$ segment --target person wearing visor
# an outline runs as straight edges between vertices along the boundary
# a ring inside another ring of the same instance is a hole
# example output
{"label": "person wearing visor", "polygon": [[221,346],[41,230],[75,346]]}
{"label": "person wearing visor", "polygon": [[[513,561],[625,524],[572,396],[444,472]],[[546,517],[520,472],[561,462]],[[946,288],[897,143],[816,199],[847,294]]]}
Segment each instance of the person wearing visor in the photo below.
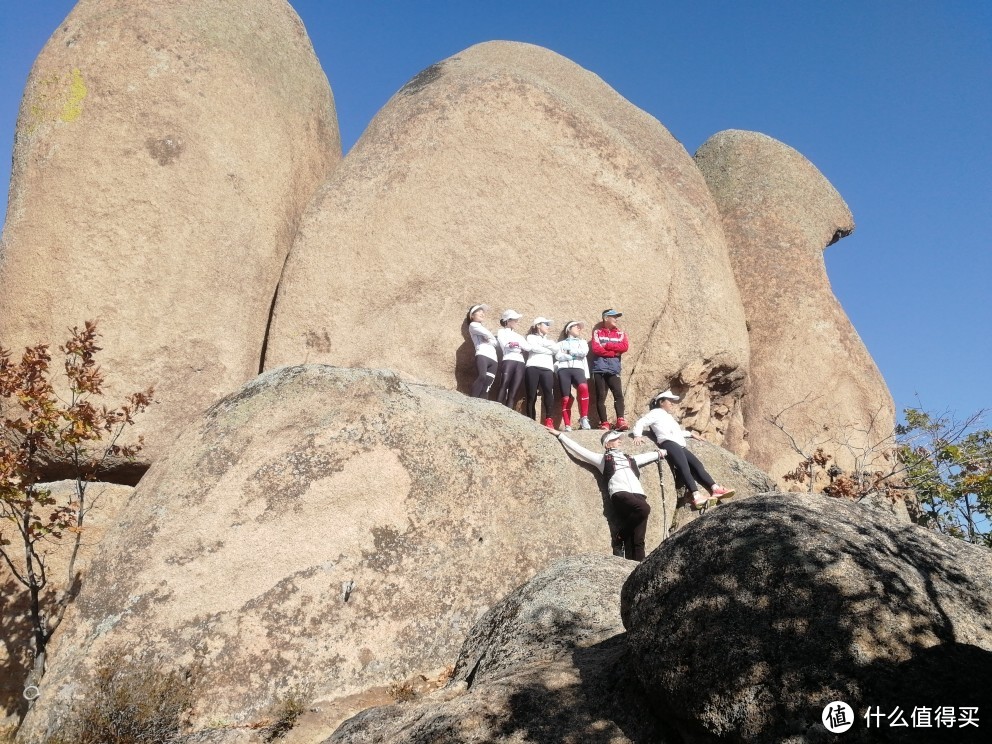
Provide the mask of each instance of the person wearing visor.
{"label": "person wearing visor", "polygon": [[[692,495],[692,505],[697,510],[705,506],[709,498],[722,499],[735,495],[735,489],[726,489],[716,484],[699,459],[686,448],[686,438],[703,439],[698,434],[683,429],[674,417],[675,403],[681,399],[669,389],[658,394],[651,400],[649,412],[635,422],[632,433],[635,443],[644,443],[643,430],[650,427],[654,435],[663,457],[667,460],[674,475],[682,480]],[[699,483],[711,493],[709,497],[699,487]]]}
{"label": "person wearing visor", "polygon": [[639,479],[639,468],[659,459],[660,451],[654,451],[631,456],[621,450],[620,445],[623,435],[615,431],[609,431],[603,434],[601,440],[605,452],[598,454],[581,446],[563,434],[553,431],[567,452],[576,458],[594,466],[607,478],[607,489],[619,523],[618,537],[623,541],[625,557],[631,560],[642,561],[645,556],[645,537],[650,508]]}
{"label": "person wearing visor", "polygon": [[502,313],[500,323],[501,327],[497,332],[496,337],[502,353],[501,379],[496,398],[497,402],[512,408],[518,392],[524,378],[525,364],[524,352],[530,350],[526,340],[516,329],[521,315],[512,309],[508,309]]}
{"label": "person wearing visor", "polygon": [[482,398],[488,398],[488,393],[495,379],[498,366],[498,359],[496,349],[497,339],[483,324],[488,306],[481,304],[477,304],[470,307],[467,316],[470,337],[475,347],[475,359],[478,373],[470,393],[471,397]]}
{"label": "person wearing visor", "polygon": [[557,373],[562,397],[561,406],[563,431],[571,431],[571,406],[573,399],[571,395],[572,387],[575,386],[580,416],[580,429],[587,430],[591,428],[588,418],[589,399],[588,382],[589,373],[587,361],[590,346],[581,336],[586,323],[572,320],[565,325],[562,337],[559,341],[559,350],[555,357]]}
{"label": "person wearing visor", "polygon": [[596,395],[596,406],[602,429],[610,429],[606,408],[607,389],[613,394],[616,417],[616,430],[625,431],[629,428],[624,416],[624,396],[621,381],[621,355],[628,351],[629,345],[627,334],[618,327],[618,319],[622,317],[622,313],[611,308],[602,312],[602,324],[594,329],[591,342],[592,358],[591,369]]}
{"label": "person wearing visor", "polygon": [[532,419],[536,419],[536,401],[539,387],[542,398],[543,424],[552,430],[554,426],[551,414],[553,399],[553,381],[554,359],[560,347],[547,335],[553,321],[544,317],[536,317],[526,339],[529,352],[525,368],[525,376],[527,396],[527,415]]}

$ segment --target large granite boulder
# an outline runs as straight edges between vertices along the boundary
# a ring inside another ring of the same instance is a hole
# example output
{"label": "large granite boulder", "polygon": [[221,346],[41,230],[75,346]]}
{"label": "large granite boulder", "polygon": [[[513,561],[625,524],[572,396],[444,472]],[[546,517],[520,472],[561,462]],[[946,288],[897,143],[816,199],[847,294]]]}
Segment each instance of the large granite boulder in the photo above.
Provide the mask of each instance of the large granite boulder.
{"label": "large granite boulder", "polygon": [[[828,497],[775,494],[727,504],[671,537],[634,570],[622,592],[622,612],[636,669],[654,711],[678,727],[686,741],[770,742],[823,740],[822,711],[829,702],[844,701],[853,707],[857,722],[844,741],[978,741],[982,729],[893,729],[886,716],[900,705],[907,720],[915,707],[969,707],[992,710],[992,551],[901,523],[879,510]],[[885,732],[866,728],[864,714],[884,710]]]}
{"label": "large granite boulder", "polygon": [[761,133],[731,130],[714,135],[696,151],[695,160],[715,198],[721,214],[733,268],[745,310],[751,349],[751,364],[744,409],[749,447],[738,451],[777,479],[796,468],[802,458],[794,446],[811,455],[819,446],[844,470],[877,470],[892,467],[886,460],[894,424],[894,404],[881,374],[831,290],[824,263],[823,249],[855,230],[853,218],[843,199],[816,167],[795,150]]}
{"label": "large granite boulder", "polygon": [[419,73],[387,103],[315,198],[303,222],[282,276],[267,346],[265,367],[316,361],[349,367],[388,367],[436,385],[467,390],[476,373],[463,316],[473,303],[489,302],[497,313],[511,307],[529,321],[540,313],[556,320],[556,334],[570,318],[596,322],[606,307],[622,309],[632,348],[624,358],[624,380],[631,409],[644,405],[649,395],[670,386],[686,394],[692,422],[718,442],[740,434],[738,406],[749,357],[743,310],[727,255],[718,211],[702,177],[686,151],[659,122],[621,97],[598,77],[549,50],[521,43],[491,42],[474,46]]}
{"label": "large granite boulder", "polygon": [[0,251],[0,345],[10,348],[63,341],[68,327],[99,319],[108,392],[112,398],[155,385],[159,404],[140,419],[134,433],[146,436],[145,462],[158,456],[175,433],[214,401],[258,374],[269,314],[279,276],[300,217],[315,190],[342,156],[331,90],[299,18],[285,0],[179,0],[146,4],[119,0],[81,0],[44,47],[31,72],[18,118],[8,210]]}
{"label": "large granite boulder", "polygon": [[[23,693],[32,665],[32,636],[28,592],[12,573],[6,562],[0,561],[0,648],[0,734],[6,726],[14,726],[26,712],[27,706]],[[85,497],[87,508],[81,530],[82,540],[73,567],[73,575],[79,574],[81,584],[87,580],[91,564],[100,559],[102,542],[107,530],[115,524],[119,514],[125,509],[133,490],[130,486],[97,482],[86,483]],[[42,596],[42,607],[48,611],[57,595],[69,588],[69,565],[75,533],[66,533],[63,540],[39,543],[39,552],[45,562],[48,583]],[[39,484],[42,489],[48,490],[60,505],[78,499],[76,480]],[[23,570],[23,563],[13,555],[19,573]],[[70,616],[74,609],[71,604],[68,611]]]}
{"label": "large granite boulder", "polygon": [[675,741],[653,716],[630,669],[631,661],[619,615],[620,589],[632,565],[620,559],[586,555],[558,561],[494,606],[476,625],[462,647],[452,682],[445,688],[420,700],[366,711],[344,723],[324,744],[435,744],[532,742],[539,744],[563,742],[617,744]]}
{"label": "large granite boulder", "polygon": [[198,717],[241,724],[267,714],[279,694],[299,683],[311,683],[314,697],[329,700],[446,667],[475,621],[504,594],[560,556],[589,551],[610,552],[610,536],[600,484],[541,427],[507,408],[452,391],[403,382],[390,372],[311,366],[272,370],[216,404],[145,474],[117,527],[105,538],[101,560],[87,579],[53,653],[42,696],[25,723],[28,741],[58,726],[85,685],[91,667],[109,648],[128,647],[141,658],[202,666]]}

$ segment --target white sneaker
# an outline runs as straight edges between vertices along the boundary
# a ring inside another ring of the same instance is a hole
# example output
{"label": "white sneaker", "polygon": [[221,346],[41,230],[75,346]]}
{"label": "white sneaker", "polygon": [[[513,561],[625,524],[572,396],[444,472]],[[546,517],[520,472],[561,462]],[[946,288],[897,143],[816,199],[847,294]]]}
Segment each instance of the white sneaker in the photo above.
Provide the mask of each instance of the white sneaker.
{"label": "white sneaker", "polygon": [[585,430],[590,430],[591,426],[589,420],[587,416],[580,417],[580,429]]}
{"label": "white sneaker", "polygon": [[562,427],[562,431],[565,432],[570,432],[572,431],[572,427],[570,425],[566,425]]}
{"label": "white sneaker", "polygon": [[694,509],[698,510],[705,507],[710,497],[705,493],[701,491],[697,491],[693,493],[692,500],[692,505]]}

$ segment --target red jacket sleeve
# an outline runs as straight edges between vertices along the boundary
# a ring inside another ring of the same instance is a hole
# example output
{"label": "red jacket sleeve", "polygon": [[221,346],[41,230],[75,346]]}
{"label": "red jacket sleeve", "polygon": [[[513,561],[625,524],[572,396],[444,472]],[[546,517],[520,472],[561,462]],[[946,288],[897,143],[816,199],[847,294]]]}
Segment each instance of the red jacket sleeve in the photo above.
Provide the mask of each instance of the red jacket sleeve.
{"label": "red jacket sleeve", "polygon": [[617,355],[627,352],[629,347],[629,341],[626,333],[622,331],[620,338],[610,345],[611,350]]}
{"label": "red jacket sleeve", "polygon": [[602,342],[601,344],[599,335],[600,331],[598,330],[593,332],[591,343],[592,352],[599,357],[612,358],[616,354],[605,347],[609,345],[608,339],[605,346]]}

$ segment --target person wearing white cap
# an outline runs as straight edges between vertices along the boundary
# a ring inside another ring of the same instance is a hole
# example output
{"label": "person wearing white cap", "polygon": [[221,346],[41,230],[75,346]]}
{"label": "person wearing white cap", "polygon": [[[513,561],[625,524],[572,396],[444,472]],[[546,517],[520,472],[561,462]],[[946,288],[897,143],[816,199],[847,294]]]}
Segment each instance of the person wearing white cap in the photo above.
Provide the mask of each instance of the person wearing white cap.
{"label": "person wearing white cap", "polygon": [[502,353],[501,378],[497,393],[496,401],[512,408],[524,376],[525,364],[524,352],[530,350],[526,340],[516,329],[519,319],[523,316],[511,309],[507,309],[502,315],[500,320],[501,328],[497,332],[496,337]]}
{"label": "person wearing white cap", "polygon": [[645,558],[645,537],[650,508],[639,479],[639,468],[659,459],[660,451],[655,451],[630,456],[620,450],[622,435],[615,431],[608,431],[602,435],[601,441],[605,449],[604,453],[598,454],[583,447],[564,435],[553,431],[567,452],[579,459],[596,467],[607,479],[607,489],[619,523],[618,536],[624,544],[625,557],[639,562]]}
{"label": "person wearing white cap", "polygon": [[565,325],[562,337],[559,341],[559,350],[555,357],[557,373],[562,397],[561,404],[563,431],[571,431],[571,407],[572,401],[571,392],[573,385],[576,389],[580,415],[580,429],[591,429],[588,418],[589,400],[588,382],[589,372],[587,361],[590,346],[580,335],[585,327],[585,322],[572,320]]}
{"label": "person wearing white cap", "polygon": [[[682,480],[692,495],[692,504],[695,509],[699,509],[706,505],[709,498],[723,499],[734,495],[735,489],[726,489],[716,484],[699,459],[686,448],[686,437],[703,440],[698,434],[683,429],[674,417],[675,402],[681,399],[669,389],[657,395],[650,401],[651,410],[636,422],[631,433],[636,444],[644,441],[642,434],[646,427],[651,429],[660,448],[674,475]],[[711,497],[700,490],[697,482],[710,491]]]}
{"label": "person wearing white cap", "polygon": [[471,397],[486,398],[495,379],[498,366],[498,358],[496,350],[497,339],[483,324],[488,306],[481,304],[472,305],[467,314],[467,321],[469,325],[469,333],[475,347],[475,357],[478,374],[470,393]]}
{"label": "person wearing white cap", "polygon": [[540,315],[535,320],[526,339],[529,350],[525,371],[527,396],[527,414],[531,419],[536,419],[536,400],[539,387],[542,396],[543,422],[546,427],[553,428],[553,420],[550,413],[553,400],[553,379],[554,359],[559,347],[547,334],[553,321]]}

